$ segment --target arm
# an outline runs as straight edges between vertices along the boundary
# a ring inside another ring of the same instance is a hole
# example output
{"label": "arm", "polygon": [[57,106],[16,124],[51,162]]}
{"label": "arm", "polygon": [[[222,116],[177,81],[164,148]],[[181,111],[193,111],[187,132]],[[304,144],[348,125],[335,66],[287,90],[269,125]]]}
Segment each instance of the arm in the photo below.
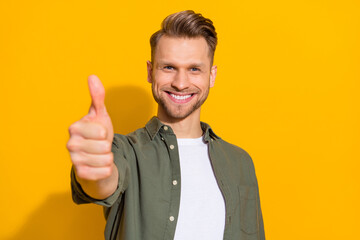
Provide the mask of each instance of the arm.
{"label": "arm", "polygon": [[92,103],[88,114],[78,121],[73,124],[69,127],[70,138],[67,144],[67,148],[70,154],[76,182],[80,184],[83,191],[89,196],[95,199],[104,199],[110,196],[116,191],[118,184],[118,170],[114,163],[114,157],[111,151],[112,142],[114,134],[112,124],[104,103],[105,92],[104,88],[99,79],[95,76],[90,76],[88,80],[89,87]]}
{"label": "arm", "polygon": [[110,166],[111,172],[110,176],[104,179],[96,180],[90,180],[84,179],[79,177],[75,169],[75,176],[76,180],[81,186],[84,191],[91,197],[95,199],[103,199],[107,198],[113,194],[116,190],[118,185],[118,172],[117,168],[114,163],[113,163],[111,167]]}

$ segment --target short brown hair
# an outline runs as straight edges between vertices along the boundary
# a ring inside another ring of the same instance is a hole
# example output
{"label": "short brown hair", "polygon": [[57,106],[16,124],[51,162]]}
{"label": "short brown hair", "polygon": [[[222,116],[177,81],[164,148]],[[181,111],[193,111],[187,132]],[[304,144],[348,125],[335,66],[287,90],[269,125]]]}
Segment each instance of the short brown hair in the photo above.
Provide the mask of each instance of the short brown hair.
{"label": "short brown hair", "polygon": [[204,18],[200,13],[196,13],[190,9],[185,11],[179,12],[169,15],[163,21],[161,25],[161,29],[153,34],[150,39],[151,51],[151,57],[152,61],[153,61],[157,44],[160,39],[163,35],[170,37],[180,37],[191,38],[204,37],[208,45],[209,49],[209,53],[212,64],[217,43],[217,34],[214,26],[212,21],[208,18]]}

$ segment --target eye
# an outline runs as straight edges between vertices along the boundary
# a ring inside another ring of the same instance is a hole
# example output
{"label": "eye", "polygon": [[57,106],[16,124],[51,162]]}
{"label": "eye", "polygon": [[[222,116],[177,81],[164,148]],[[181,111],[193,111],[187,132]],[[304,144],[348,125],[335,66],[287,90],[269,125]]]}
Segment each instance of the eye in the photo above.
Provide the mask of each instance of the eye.
{"label": "eye", "polygon": [[167,70],[172,70],[175,69],[171,66],[165,66],[164,69]]}
{"label": "eye", "polygon": [[189,70],[193,71],[200,71],[200,69],[195,67],[194,67]]}

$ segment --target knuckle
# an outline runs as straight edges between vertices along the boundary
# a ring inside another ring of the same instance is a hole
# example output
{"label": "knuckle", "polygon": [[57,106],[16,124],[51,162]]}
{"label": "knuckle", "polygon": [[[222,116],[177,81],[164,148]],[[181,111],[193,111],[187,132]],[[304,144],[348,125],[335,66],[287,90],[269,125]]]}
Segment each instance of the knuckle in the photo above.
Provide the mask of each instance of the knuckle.
{"label": "knuckle", "polygon": [[113,161],[113,154],[108,154],[104,159],[104,164],[107,165],[112,165]]}
{"label": "knuckle", "polygon": [[79,166],[83,163],[83,159],[80,155],[79,157],[79,154],[72,154],[71,157],[72,162],[75,166]]}
{"label": "knuckle", "polygon": [[67,142],[66,148],[67,146],[67,149],[71,152],[76,151],[78,147],[76,143],[71,139]]}
{"label": "knuckle", "polygon": [[108,167],[104,169],[104,178],[110,177],[112,173],[112,167]]}
{"label": "knuckle", "polygon": [[110,177],[112,173],[112,167],[103,167],[100,169],[93,168],[85,166],[75,166],[76,174],[80,179],[82,179],[92,181],[96,181]]}
{"label": "knuckle", "polygon": [[104,152],[110,152],[111,150],[111,143],[107,141],[106,140],[103,144],[102,149]]}
{"label": "knuckle", "polygon": [[73,124],[69,126],[68,130],[70,135],[74,135],[76,133],[78,122],[77,122],[73,123]]}
{"label": "knuckle", "polygon": [[77,174],[78,177],[82,179],[91,181],[95,181],[100,179],[98,175],[93,171],[92,171],[90,167],[84,166],[80,167],[78,167]]}
{"label": "knuckle", "polygon": [[88,179],[88,177],[89,177],[87,173],[89,172],[83,167],[76,167],[76,173],[79,178],[84,179]]}

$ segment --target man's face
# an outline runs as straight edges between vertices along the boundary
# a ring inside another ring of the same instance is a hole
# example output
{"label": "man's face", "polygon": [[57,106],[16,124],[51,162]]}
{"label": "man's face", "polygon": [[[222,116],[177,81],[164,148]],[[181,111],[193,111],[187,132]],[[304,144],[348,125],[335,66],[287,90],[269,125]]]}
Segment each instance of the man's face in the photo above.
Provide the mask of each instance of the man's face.
{"label": "man's face", "polygon": [[152,91],[155,99],[159,106],[158,114],[167,118],[168,121],[173,121],[185,118],[193,114],[200,114],[200,107],[205,101],[209,92],[209,88],[214,86],[216,74],[216,66],[210,66],[211,62],[209,55],[207,42],[203,37],[195,38],[178,38],[162,36],[157,45],[153,61],[153,63],[148,62],[148,82],[152,83]]}

